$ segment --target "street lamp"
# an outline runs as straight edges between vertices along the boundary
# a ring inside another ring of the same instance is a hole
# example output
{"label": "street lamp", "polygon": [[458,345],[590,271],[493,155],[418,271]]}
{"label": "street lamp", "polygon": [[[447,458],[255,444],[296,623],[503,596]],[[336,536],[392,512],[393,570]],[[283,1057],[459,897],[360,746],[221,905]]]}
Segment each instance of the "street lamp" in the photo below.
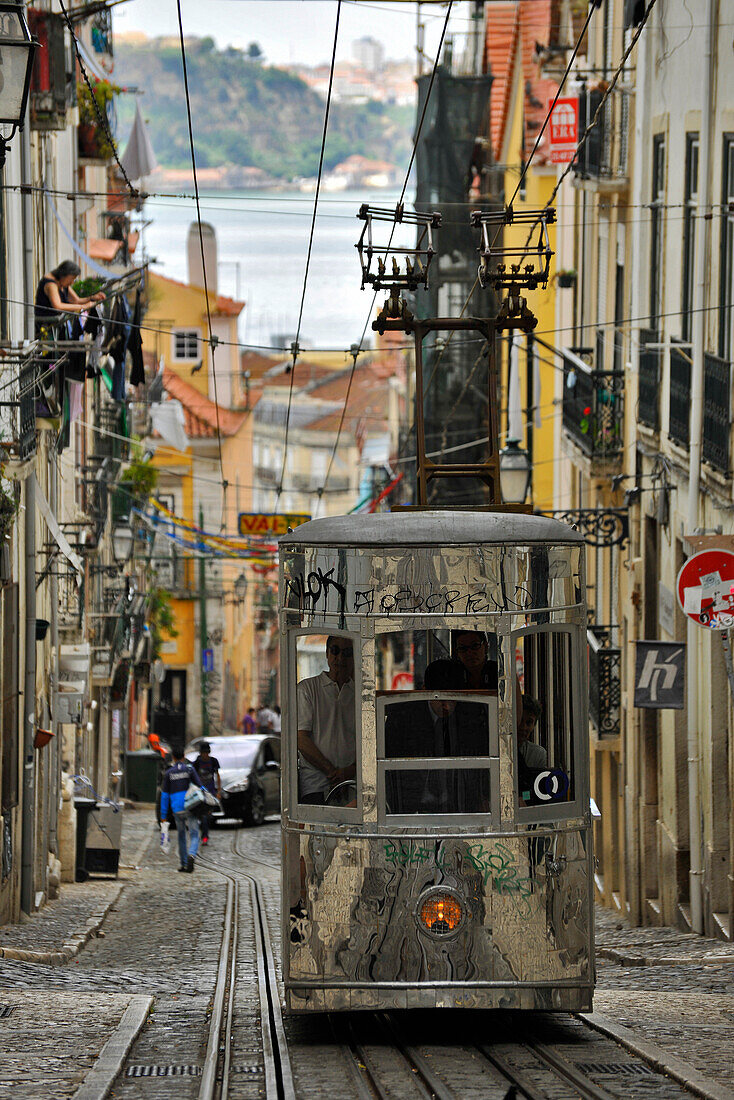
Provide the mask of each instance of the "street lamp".
{"label": "street lamp", "polygon": [[0,2],[0,125],[10,125],[13,129],[8,137],[0,136],[0,168],[4,165],[9,142],[18,130],[23,130],[34,57],[38,42],[31,35],[22,8],[11,2]]}
{"label": "street lamp", "polygon": [[130,526],[126,524],[118,524],[113,528],[112,537],[112,549],[115,560],[120,564],[126,563],[131,554],[133,546],[133,532]]}
{"label": "street lamp", "polygon": [[508,440],[505,448],[500,451],[500,484],[503,503],[516,503],[521,504],[525,502],[530,485],[532,469],[528,452],[519,446],[519,440]]}

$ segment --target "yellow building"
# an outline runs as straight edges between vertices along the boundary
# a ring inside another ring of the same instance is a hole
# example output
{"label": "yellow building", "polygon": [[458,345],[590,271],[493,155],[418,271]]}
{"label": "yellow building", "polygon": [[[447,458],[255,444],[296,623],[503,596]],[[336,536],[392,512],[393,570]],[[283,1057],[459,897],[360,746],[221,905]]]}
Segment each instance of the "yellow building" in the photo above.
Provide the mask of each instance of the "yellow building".
{"label": "yellow building", "polygon": [[[537,42],[548,43],[550,31],[551,0],[519,0],[487,5],[485,68],[493,77],[490,101],[490,140],[494,161],[502,167],[504,200],[517,212],[540,209],[548,202],[556,179],[556,166],[548,163],[548,138],[546,132],[521,181],[521,176],[558,85],[541,77],[535,55]],[[556,397],[558,372],[552,355],[534,340],[535,365],[529,374],[526,337],[516,332],[515,336],[525,439],[521,441],[532,456],[532,503],[540,510],[554,509],[558,494],[555,478],[558,443]],[[535,333],[549,344],[554,344],[556,285],[553,276],[545,290],[527,291],[528,306],[539,320]],[[528,225],[505,229],[504,246],[523,246],[527,238]],[[502,341],[503,384],[507,378],[509,341]],[[501,440],[505,439],[506,419],[501,417]],[[551,226],[550,246],[555,250],[555,232]],[[504,383],[505,403],[508,389]]]}
{"label": "yellow building", "polygon": [[[216,287],[210,288],[211,333],[218,339],[213,353],[209,338],[206,296],[203,288],[151,273],[144,346],[162,370],[165,399],[153,420],[159,439],[153,462],[159,472],[158,498],[177,518],[214,534],[236,535],[238,511],[249,511],[251,496],[251,433],[246,380],[240,369],[237,320],[245,304],[216,293]],[[165,641],[161,655],[167,670],[156,700],[158,714],[177,714],[177,729],[183,722],[186,738],[235,728],[254,693],[250,663],[253,641],[253,618],[247,601],[248,571],[243,561],[196,553],[196,536],[186,536],[177,525],[161,526],[157,540],[160,586],[171,591],[178,635]]]}

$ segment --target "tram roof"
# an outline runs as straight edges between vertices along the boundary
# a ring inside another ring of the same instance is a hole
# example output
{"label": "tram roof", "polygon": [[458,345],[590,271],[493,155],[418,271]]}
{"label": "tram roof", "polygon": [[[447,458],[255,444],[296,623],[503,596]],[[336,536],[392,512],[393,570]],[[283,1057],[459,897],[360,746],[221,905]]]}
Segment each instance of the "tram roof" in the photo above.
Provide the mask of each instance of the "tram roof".
{"label": "tram roof", "polygon": [[320,518],[305,523],[278,540],[281,547],[304,545],[343,546],[368,546],[469,545],[498,543],[523,545],[528,543],[579,544],[583,542],[582,534],[565,523],[545,516],[490,512],[446,511],[419,511],[401,510],[390,513],[361,514]]}

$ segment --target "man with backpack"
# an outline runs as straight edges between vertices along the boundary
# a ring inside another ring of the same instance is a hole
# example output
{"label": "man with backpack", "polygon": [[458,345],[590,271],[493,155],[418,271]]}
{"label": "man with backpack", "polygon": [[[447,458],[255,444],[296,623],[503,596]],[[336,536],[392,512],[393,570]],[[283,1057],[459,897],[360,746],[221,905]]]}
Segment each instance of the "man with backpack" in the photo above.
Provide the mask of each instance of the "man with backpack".
{"label": "man with backpack", "polygon": [[[220,774],[219,770],[220,766],[217,758],[211,755],[211,745],[203,740],[199,745],[199,754],[194,762],[194,768],[200,777],[205,789],[220,800],[222,795]],[[208,845],[211,812],[208,806],[201,813],[201,835],[202,845]]]}
{"label": "man with backpack", "polygon": [[182,748],[172,749],[173,765],[166,770],[163,780],[161,798],[161,821],[165,824],[170,807],[175,819],[178,837],[180,860],[179,872],[194,873],[194,861],[199,845],[199,831],[197,817],[185,807],[186,795],[191,784],[203,789],[203,784],[194,767],[186,759]]}

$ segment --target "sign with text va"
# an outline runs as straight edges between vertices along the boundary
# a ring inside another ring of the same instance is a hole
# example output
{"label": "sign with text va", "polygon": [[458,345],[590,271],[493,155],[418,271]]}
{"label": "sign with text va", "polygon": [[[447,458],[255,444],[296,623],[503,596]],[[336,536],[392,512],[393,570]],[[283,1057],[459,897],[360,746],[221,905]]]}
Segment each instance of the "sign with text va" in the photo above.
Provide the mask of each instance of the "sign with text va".
{"label": "sign with text va", "polygon": [[671,643],[660,641],[637,641],[636,649],[634,707],[649,709],[684,709],[684,674],[686,646],[681,643]]}
{"label": "sign with text va", "polygon": [[311,514],[279,513],[275,514],[263,513],[240,513],[238,517],[238,531],[240,535],[285,535],[289,529],[293,529],[311,520]]}

